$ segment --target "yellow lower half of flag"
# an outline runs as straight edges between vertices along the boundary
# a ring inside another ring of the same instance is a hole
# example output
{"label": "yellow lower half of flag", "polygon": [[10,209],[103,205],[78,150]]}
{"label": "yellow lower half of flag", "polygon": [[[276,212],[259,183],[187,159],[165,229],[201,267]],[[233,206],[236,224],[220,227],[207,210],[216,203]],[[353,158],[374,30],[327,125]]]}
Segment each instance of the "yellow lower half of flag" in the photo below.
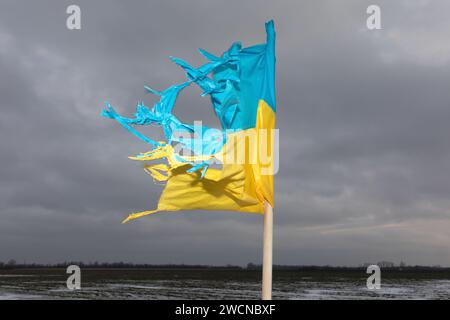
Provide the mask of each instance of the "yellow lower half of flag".
{"label": "yellow lower half of flag", "polygon": [[[256,162],[246,163],[237,163],[225,160],[230,158],[230,152],[241,147],[246,148],[246,154],[251,150],[257,150],[256,154],[260,154],[257,148],[261,148],[261,143],[258,139],[260,129],[273,131],[275,127],[275,113],[264,100],[259,100],[255,127],[233,133],[227,136],[227,142],[220,153],[214,156],[222,161],[222,169],[209,168],[202,179],[199,172],[190,173],[186,172],[190,165],[175,163],[173,155],[167,154],[167,150],[161,150],[160,154],[153,152],[150,158],[132,158],[136,160],[143,160],[156,159],[164,157],[168,159],[169,165],[161,164],[146,166],[146,170],[157,180],[167,182],[158,203],[157,209],[131,214],[123,223],[140,217],[162,211],[195,210],[210,210],[233,211],[264,214],[264,201],[274,207],[273,161],[263,162],[257,157]],[[274,142],[272,136],[264,148],[270,148],[269,152],[272,159],[274,154]],[[257,139],[246,143],[244,140],[253,134]]]}

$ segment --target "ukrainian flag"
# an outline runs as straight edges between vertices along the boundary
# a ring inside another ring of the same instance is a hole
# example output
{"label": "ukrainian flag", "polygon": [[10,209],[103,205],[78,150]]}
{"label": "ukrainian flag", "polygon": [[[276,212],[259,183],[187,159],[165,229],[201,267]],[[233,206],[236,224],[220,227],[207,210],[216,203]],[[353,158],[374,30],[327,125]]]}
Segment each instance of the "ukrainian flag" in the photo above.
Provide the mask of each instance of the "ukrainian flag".
{"label": "ukrainian flag", "polygon": [[[161,97],[159,102],[150,108],[139,102],[134,118],[126,118],[117,114],[108,103],[102,115],[114,119],[131,132],[153,146],[152,150],[130,158],[144,163],[144,168],[156,181],[166,183],[155,210],[146,211],[130,214],[124,222],[161,211],[196,210],[227,210],[263,214],[265,201],[274,207],[274,176],[276,169],[275,149],[278,137],[275,130],[276,107],[275,98],[275,33],[273,20],[266,24],[267,43],[243,48],[238,41],[219,57],[204,50],[199,51],[209,62],[198,68],[194,68],[184,61],[175,57],[170,58],[185,70],[188,80],[181,84],[173,86],[161,92],[147,87],[148,91]],[[185,124],[174,115],[173,110],[178,94],[192,84],[196,84],[204,91],[203,96],[210,96],[212,105],[222,127],[219,131],[202,126]],[[137,125],[158,125],[162,127],[167,141],[153,141],[133,128]],[[179,150],[190,151],[188,155]]]}

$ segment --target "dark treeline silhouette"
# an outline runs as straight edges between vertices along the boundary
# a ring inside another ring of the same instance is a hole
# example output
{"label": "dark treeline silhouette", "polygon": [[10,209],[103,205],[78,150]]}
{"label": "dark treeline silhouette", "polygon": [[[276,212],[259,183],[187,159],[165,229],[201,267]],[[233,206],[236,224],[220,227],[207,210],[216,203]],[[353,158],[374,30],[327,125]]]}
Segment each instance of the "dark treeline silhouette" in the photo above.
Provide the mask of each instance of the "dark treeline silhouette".
{"label": "dark treeline silhouette", "polygon": [[[127,262],[93,262],[67,261],[59,263],[50,264],[34,263],[18,263],[12,259],[7,262],[0,262],[0,269],[21,269],[30,268],[34,269],[45,268],[66,268],[70,265],[76,265],[81,268],[104,269],[188,269],[217,269],[240,270],[261,270],[261,265],[249,263],[244,267],[233,265],[216,266],[210,265],[167,264],[139,264]],[[348,272],[366,270],[366,266],[337,266],[295,265],[274,265],[272,269],[280,271],[331,271]],[[417,265],[413,266],[399,265],[401,266],[381,267],[382,270],[394,271],[429,272],[450,272],[450,268],[438,266],[421,266]]]}
{"label": "dark treeline silhouette", "polygon": [[239,266],[229,265],[223,266],[201,265],[175,264],[139,264],[128,262],[93,262],[71,261],[67,261],[59,263],[48,264],[36,263],[18,263],[14,260],[11,260],[5,263],[0,261],[0,269],[5,269],[44,268],[66,268],[70,265],[76,265],[82,268],[103,269],[101,268],[110,269],[118,268],[131,269],[135,268],[138,269],[244,269]]}
{"label": "dark treeline silhouette", "polygon": [[[282,271],[284,270],[289,271],[333,271],[344,272],[365,271],[367,268],[367,266],[332,266],[328,265],[324,266],[310,265],[273,265],[273,270]],[[412,266],[398,266],[380,267],[380,269],[384,271],[401,272],[450,272],[450,268],[438,266],[425,266],[416,265]],[[261,270],[263,266],[249,263],[246,269],[249,270]]]}

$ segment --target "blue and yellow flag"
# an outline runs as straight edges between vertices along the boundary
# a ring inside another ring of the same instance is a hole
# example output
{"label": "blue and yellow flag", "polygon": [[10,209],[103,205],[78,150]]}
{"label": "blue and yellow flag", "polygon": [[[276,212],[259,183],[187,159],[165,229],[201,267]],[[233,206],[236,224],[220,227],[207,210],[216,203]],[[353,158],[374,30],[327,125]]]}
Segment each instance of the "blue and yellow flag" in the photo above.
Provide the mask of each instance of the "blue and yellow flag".
{"label": "blue and yellow flag", "polygon": [[[150,109],[142,103],[137,104],[135,118],[126,118],[117,114],[108,102],[102,115],[115,120],[132,133],[152,146],[152,150],[130,158],[144,163],[144,169],[157,181],[166,184],[155,210],[133,213],[124,222],[160,211],[195,210],[227,210],[254,213],[264,213],[264,202],[274,206],[274,195],[273,176],[276,170],[275,147],[277,136],[275,129],[275,32],[272,20],[266,24],[267,43],[243,48],[239,42],[233,43],[231,47],[220,56],[216,56],[204,50],[198,50],[209,62],[197,68],[178,58],[170,58],[186,71],[187,81],[160,91],[145,87],[148,92],[160,96],[160,100]],[[192,84],[196,84],[204,91],[201,96],[209,96],[216,115],[220,121],[222,129],[207,128],[196,122],[192,125],[181,122],[174,114],[173,110],[178,94]],[[162,126],[166,141],[154,141],[133,128],[137,125],[142,126]]]}

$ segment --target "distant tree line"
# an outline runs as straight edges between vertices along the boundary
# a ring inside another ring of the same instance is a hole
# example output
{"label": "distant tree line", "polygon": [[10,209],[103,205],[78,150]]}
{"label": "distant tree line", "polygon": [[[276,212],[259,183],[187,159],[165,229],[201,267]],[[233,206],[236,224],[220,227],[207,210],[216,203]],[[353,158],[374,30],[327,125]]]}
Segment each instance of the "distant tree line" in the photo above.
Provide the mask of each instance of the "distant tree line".
{"label": "distant tree line", "polygon": [[[273,270],[301,271],[343,271],[341,272],[349,271],[349,272],[353,271],[366,270],[368,265],[364,264],[360,266],[335,266],[327,265],[323,266],[313,265],[273,265]],[[421,272],[442,271],[449,272],[450,268],[446,268],[438,265],[430,266],[422,266],[420,265],[408,266],[402,262],[401,264],[397,266],[393,264],[383,264],[379,267],[385,271],[408,271]],[[249,270],[261,270],[262,266],[257,264],[249,263],[246,269]]]}
{"label": "distant tree line", "polygon": [[[126,262],[97,262],[67,261],[59,263],[50,264],[34,263],[19,263],[13,258],[6,262],[0,262],[0,269],[48,268],[66,268],[70,265],[76,265],[81,268],[104,269],[177,269],[216,269],[239,270],[261,270],[261,264],[248,263],[246,267],[237,266],[228,264],[223,266],[205,265],[175,264],[146,264]],[[333,266],[327,265],[323,266],[311,265],[273,265],[273,270],[300,271],[349,271],[366,270],[368,264],[364,264],[360,266]],[[437,265],[433,266],[422,266],[418,265],[412,266],[407,266],[404,262],[397,266],[385,263],[381,266],[382,270],[403,271],[422,271],[426,272],[435,271],[450,271],[450,268],[445,268]]]}
{"label": "distant tree line", "polygon": [[138,268],[147,269],[174,269],[172,268],[181,269],[243,269],[242,267],[233,265],[218,266],[208,265],[200,265],[178,264],[145,264],[126,262],[99,262],[67,261],[59,263],[50,263],[46,264],[40,263],[18,263],[12,259],[5,263],[0,261],[0,269],[10,269],[33,268],[65,268],[70,265],[76,265],[82,268],[96,268],[100,269],[117,268],[131,269],[133,268],[140,269]]}

